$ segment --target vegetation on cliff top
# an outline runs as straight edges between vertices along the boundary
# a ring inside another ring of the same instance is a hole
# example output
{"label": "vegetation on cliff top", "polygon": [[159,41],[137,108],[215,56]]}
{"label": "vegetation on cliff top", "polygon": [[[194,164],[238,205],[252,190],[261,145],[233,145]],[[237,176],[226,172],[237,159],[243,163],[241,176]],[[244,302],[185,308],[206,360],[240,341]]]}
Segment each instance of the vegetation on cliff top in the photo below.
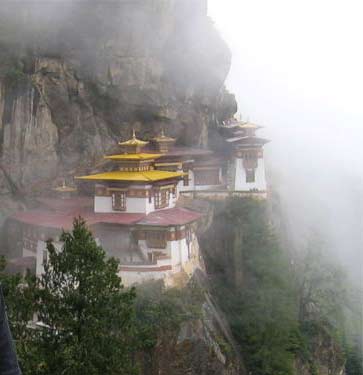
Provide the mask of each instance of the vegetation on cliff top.
{"label": "vegetation on cliff top", "polygon": [[[344,274],[324,256],[320,242],[315,239],[311,241],[301,257],[293,262],[277,240],[269,223],[265,203],[248,200],[233,199],[226,203],[216,204],[216,212],[213,224],[202,240],[208,272],[211,277],[213,293],[226,315],[249,372],[255,375],[282,375],[295,374],[297,362],[310,369],[311,374],[317,374],[320,366],[343,368],[346,361],[346,375],[362,375],[361,337],[359,333],[362,326],[360,312],[361,300],[358,293],[351,297]],[[76,221],[72,233],[63,233],[64,248],[62,253],[56,252],[52,242],[48,243],[49,258],[45,268],[45,273],[39,280],[29,274],[24,280],[21,276],[8,276],[0,272],[0,280],[3,285],[13,331],[24,374],[57,374],[98,373],[106,369],[113,374],[131,374],[141,371],[140,365],[150,367],[161,332],[172,340],[183,322],[201,318],[202,292],[196,288],[165,290],[160,282],[138,287],[136,296],[134,289],[124,290],[117,274],[117,262],[111,258],[107,260],[104,252],[95,242],[83,221]],[[35,312],[44,325],[35,329],[29,326]],[[326,349],[332,355],[327,359],[321,354]],[[4,269],[5,263],[0,263],[0,271]]]}
{"label": "vegetation on cliff top", "polygon": [[[21,366],[25,375],[40,374],[98,374],[102,373],[131,375],[140,373],[140,367],[143,361],[138,360],[138,353],[144,353],[144,361],[151,357],[161,331],[174,333],[183,321],[196,319],[200,314],[201,294],[198,288],[191,287],[184,290],[164,289],[162,283],[153,283],[140,289],[137,297],[134,288],[124,289],[118,276],[118,262],[112,258],[107,259],[104,250],[98,246],[81,218],[74,222],[73,231],[62,233],[61,240],[64,244],[62,252],[57,251],[52,242],[48,242],[47,249],[49,257],[45,264],[45,273],[39,278],[28,274],[24,279],[19,275],[10,276],[3,273],[5,263],[2,259],[0,266],[0,280],[3,286],[12,330],[16,343]],[[41,324],[35,326],[32,322],[35,313]]]}

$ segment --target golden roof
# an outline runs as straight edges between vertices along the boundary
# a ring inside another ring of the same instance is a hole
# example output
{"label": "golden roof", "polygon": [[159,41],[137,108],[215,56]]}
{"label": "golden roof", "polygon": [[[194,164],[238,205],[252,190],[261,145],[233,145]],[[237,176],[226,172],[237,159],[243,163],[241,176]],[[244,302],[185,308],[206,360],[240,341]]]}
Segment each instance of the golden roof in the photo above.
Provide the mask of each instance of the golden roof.
{"label": "golden roof", "polygon": [[162,163],[155,163],[155,167],[166,166],[173,166],[182,167],[183,163],[181,162],[174,162],[166,163],[168,162],[164,162]]}
{"label": "golden roof", "polygon": [[106,159],[113,160],[138,161],[149,160],[153,160],[161,157],[163,155],[161,154],[152,154],[140,153],[138,154],[122,154],[105,156],[104,158]]}
{"label": "golden roof", "polygon": [[119,142],[119,145],[122,146],[144,146],[148,144],[150,142],[146,142],[138,139],[137,140],[135,131],[133,128],[133,134],[132,138],[124,142]]}
{"label": "golden roof", "polygon": [[162,129],[161,132],[162,133],[158,136],[153,138],[153,141],[160,142],[173,142],[177,140],[174,138],[169,137],[164,134],[164,129]]}
{"label": "golden roof", "polygon": [[131,172],[119,171],[115,171],[86,176],[76,177],[76,178],[81,180],[98,181],[104,180],[105,181],[114,181],[137,182],[154,182],[174,178],[185,176],[183,172],[173,172],[154,170],[148,171]]}

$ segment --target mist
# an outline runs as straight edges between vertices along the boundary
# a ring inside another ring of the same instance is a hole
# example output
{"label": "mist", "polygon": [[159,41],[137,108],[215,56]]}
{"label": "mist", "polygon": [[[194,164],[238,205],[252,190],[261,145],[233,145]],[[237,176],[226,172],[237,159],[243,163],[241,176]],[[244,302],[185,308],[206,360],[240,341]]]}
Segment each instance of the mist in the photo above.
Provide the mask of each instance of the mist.
{"label": "mist", "polygon": [[[232,66],[227,82],[228,89],[235,94],[239,105],[239,114],[245,119],[266,126],[259,134],[272,139],[266,149],[269,183],[279,194],[290,225],[290,235],[298,249],[313,230],[321,233],[329,248],[349,269],[355,277],[362,276],[363,220],[363,178],[361,174],[363,108],[361,104],[361,89],[363,85],[363,53],[359,47],[363,28],[360,18],[363,5],[355,0],[342,1],[310,0],[302,2],[295,0],[279,0],[272,2],[265,0],[248,1],[244,0],[209,0],[209,14],[220,33],[230,47],[232,54]],[[139,22],[131,25],[127,20],[127,11],[124,16],[117,0],[102,2],[89,0],[22,1],[4,1],[0,14],[0,41],[1,45],[0,58],[9,58],[9,50],[15,54],[25,53],[28,48],[49,56],[67,53],[70,60],[77,61],[77,75],[93,76],[102,73],[108,56],[105,43],[113,35],[115,40],[123,40],[120,35],[129,34],[136,38],[133,30],[146,23],[141,12]],[[145,45],[152,44],[154,33],[140,33],[151,40],[133,40],[136,47],[135,54],[145,55]],[[91,10],[84,6],[85,1],[93,3]]]}
{"label": "mist", "polygon": [[327,244],[327,248],[345,265],[355,279],[362,279],[363,217],[363,178],[361,172],[363,129],[363,108],[361,104],[361,88],[363,84],[363,53],[359,46],[363,28],[360,19],[363,5],[357,1],[292,1],[282,0],[271,2],[267,1],[209,0],[209,13],[217,28],[229,44],[233,55],[231,71],[227,83],[227,88],[236,94],[239,105],[239,113],[246,119],[266,127],[259,133],[273,140],[266,148],[268,171],[271,187],[279,193],[290,227],[290,234],[297,248],[301,247],[311,231],[319,232]]}

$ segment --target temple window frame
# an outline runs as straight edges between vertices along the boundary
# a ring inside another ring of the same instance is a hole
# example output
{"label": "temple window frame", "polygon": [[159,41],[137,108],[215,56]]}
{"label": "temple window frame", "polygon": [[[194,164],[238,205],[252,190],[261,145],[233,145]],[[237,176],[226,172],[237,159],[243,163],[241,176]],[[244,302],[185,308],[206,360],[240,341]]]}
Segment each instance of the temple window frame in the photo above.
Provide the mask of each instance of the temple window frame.
{"label": "temple window frame", "polygon": [[161,209],[169,207],[170,193],[168,189],[159,189],[161,190],[157,190],[154,195],[154,199],[155,209]]}
{"label": "temple window frame", "polygon": [[159,249],[165,249],[167,246],[167,233],[164,231],[146,231],[145,235],[146,239],[146,243],[148,247],[148,248]]}
{"label": "temple window frame", "polygon": [[[112,202],[112,209],[115,211],[121,211],[123,212],[127,210],[127,198],[126,191],[124,190],[118,190],[114,189],[116,190],[110,190]],[[118,201],[115,200],[118,199]]]}

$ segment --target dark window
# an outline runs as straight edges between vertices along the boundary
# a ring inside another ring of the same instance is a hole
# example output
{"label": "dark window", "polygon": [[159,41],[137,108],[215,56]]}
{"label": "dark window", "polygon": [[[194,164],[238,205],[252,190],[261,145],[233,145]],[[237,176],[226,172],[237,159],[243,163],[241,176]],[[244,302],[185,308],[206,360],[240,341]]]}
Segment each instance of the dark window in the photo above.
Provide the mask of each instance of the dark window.
{"label": "dark window", "polygon": [[183,185],[185,186],[189,186],[189,173],[186,173],[183,178]]}
{"label": "dark window", "polygon": [[150,231],[146,233],[146,242],[148,247],[150,248],[154,248],[165,249],[167,244],[166,237],[166,232]]}
{"label": "dark window", "polygon": [[126,209],[126,193],[124,192],[113,192],[112,195],[112,204],[113,210],[118,211],[125,211]]}
{"label": "dark window", "polygon": [[220,184],[219,175],[219,169],[215,169],[211,170],[203,170],[195,171],[195,185],[218,185]]}
{"label": "dark window", "polygon": [[253,169],[247,169],[246,172],[246,181],[247,183],[251,183],[255,182],[255,170]]}
{"label": "dark window", "polygon": [[158,209],[164,208],[168,206],[169,202],[169,191],[165,189],[164,189],[155,193],[155,208]]}

